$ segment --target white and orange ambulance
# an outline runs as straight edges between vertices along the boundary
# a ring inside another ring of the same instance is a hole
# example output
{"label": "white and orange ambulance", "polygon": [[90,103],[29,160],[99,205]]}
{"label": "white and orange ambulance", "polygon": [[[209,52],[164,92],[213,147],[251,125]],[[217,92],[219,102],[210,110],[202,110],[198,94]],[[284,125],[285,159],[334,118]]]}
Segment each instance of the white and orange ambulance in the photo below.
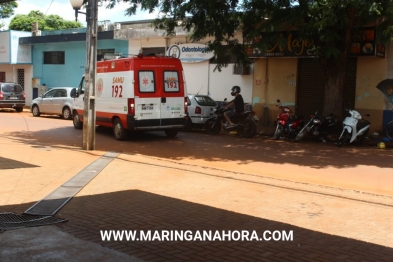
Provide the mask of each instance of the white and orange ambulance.
{"label": "white and orange ambulance", "polygon": [[[127,131],[148,130],[164,130],[167,136],[174,137],[180,129],[184,127],[187,110],[187,95],[182,65],[179,59],[170,57],[146,56],[140,55],[130,58],[122,58],[97,62],[97,71],[95,93],[96,125],[101,126],[112,127],[114,135],[117,140],[125,140]],[[84,108],[83,95],[77,95],[83,93],[85,81],[82,77],[74,102],[73,119],[74,127],[80,129],[83,125],[83,114]]]}

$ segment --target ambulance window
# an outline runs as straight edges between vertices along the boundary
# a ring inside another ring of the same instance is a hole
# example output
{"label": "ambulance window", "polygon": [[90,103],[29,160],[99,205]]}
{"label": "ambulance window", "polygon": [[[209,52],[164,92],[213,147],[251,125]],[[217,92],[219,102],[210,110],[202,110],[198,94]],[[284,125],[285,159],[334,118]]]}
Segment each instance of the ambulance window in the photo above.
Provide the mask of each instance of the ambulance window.
{"label": "ambulance window", "polygon": [[139,92],[144,93],[155,92],[154,73],[153,71],[139,71]]}
{"label": "ambulance window", "polygon": [[164,86],[165,84],[164,91],[167,92],[179,92],[179,79],[178,72],[176,71],[164,71]]}

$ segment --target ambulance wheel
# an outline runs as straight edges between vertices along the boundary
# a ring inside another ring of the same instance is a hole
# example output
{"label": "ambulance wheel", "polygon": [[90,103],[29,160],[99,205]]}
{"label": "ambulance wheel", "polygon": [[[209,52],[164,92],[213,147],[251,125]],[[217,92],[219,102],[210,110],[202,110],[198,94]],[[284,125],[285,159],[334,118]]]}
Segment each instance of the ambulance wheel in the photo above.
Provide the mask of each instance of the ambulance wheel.
{"label": "ambulance wheel", "polygon": [[178,130],[176,129],[169,129],[165,130],[165,132],[166,136],[172,138],[176,136],[178,132]]}
{"label": "ambulance wheel", "polygon": [[75,129],[81,129],[83,128],[83,124],[80,120],[78,113],[75,111],[74,110],[73,119],[73,124]]}
{"label": "ambulance wheel", "polygon": [[119,118],[115,118],[113,122],[113,131],[115,139],[120,140],[125,140],[127,136],[127,132],[124,128],[122,124],[120,119]]}

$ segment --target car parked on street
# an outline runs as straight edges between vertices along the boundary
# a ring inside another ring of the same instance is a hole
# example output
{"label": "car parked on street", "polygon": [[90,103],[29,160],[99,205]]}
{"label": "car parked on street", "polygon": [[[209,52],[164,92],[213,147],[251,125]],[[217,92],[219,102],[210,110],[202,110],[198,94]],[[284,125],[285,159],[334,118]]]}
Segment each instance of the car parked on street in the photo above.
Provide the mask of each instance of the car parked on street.
{"label": "car parked on street", "polygon": [[31,104],[30,111],[32,112],[33,116],[37,117],[43,114],[58,115],[66,119],[72,119],[73,102],[74,100],[71,96],[71,91],[76,88],[70,87],[56,87],[51,89],[41,96],[33,100]]}
{"label": "car parked on street", "polygon": [[25,94],[23,89],[22,86],[16,83],[8,82],[0,82],[0,108],[12,108],[14,109],[18,112],[22,112],[25,105]]}
{"label": "car parked on street", "polygon": [[207,119],[214,115],[213,114],[217,104],[211,97],[207,95],[193,94],[187,94],[188,102],[188,116],[185,128],[186,130],[190,130],[193,128],[198,127],[202,128]]}

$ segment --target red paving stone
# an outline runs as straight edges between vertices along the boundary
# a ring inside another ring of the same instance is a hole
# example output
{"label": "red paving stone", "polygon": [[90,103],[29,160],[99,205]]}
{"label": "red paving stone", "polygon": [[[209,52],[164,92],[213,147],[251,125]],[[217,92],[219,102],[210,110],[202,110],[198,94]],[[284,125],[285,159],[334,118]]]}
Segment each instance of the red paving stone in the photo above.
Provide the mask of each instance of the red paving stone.
{"label": "red paving stone", "polygon": [[[58,225],[62,230],[82,239],[149,261],[306,261],[347,261],[359,259],[365,261],[393,261],[393,243],[392,239],[393,203],[392,198],[349,192],[340,189],[320,187],[305,183],[294,183],[281,178],[272,180],[254,173],[245,174],[242,169],[242,165],[247,166],[248,170],[262,170],[273,167],[272,163],[260,166],[254,161],[239,163],[228,162],[229,167],[237,167],[237,172],[230,173],[221,168],[226,162],[212,162],[211,166],[199,165],[190,158],[186,161],[162,160],[130,154],[121,156],[122,160],[115,160],[64,207],[60,211],[56,216],[68,219],[68,222]],[[127,230],[210,230],[254,230],[260,234],[266,230],[294,230],[294,241],[216,241],[212,242],[204,241],[101,241],[100,230]],[[33,204],[40,196],[50,192],[76,173],[76,167],[71,167],[72,174],[59,178],[52,177],[52,182],[47,182],[44,186],[35,185],[37,191],[29,195],[18,187],[19,192],[25,194],[11,203],[1,205],[0,210],[21,213]],[[345,164],[338,165],[334,168],[327,164],[314,169],[309,166],[296,166],[296,172],[316,173],[321,180],[326,174],[337,172],[342,174],[346,168]],[[67,151],[70,156],[79,168],[99,156],[89,155],[85,162]],[[24,183],[36,180],[44,181],[45,176],[51,175],[47,169],[41,168],[36,177]],[[42,159],[52,158],[60,160],[63,153],[59,151],[46,156],[43,152],[38,153]],[[352,159],[357,158],[348,150],[344,153]],[[66,175],[67,168],[60,165],[59,169]],[[281,142],[282,155],[286,146]],[[7,183],[11,183],[12,177],[7,177]],[[367,163],[367,170],[372,167],[371,163]],[[313,152],[309,152],[309,158],[314,157]],[[264,157],[274,158],[267,153]],[[294,167],[287,164],[281,167]]]}

